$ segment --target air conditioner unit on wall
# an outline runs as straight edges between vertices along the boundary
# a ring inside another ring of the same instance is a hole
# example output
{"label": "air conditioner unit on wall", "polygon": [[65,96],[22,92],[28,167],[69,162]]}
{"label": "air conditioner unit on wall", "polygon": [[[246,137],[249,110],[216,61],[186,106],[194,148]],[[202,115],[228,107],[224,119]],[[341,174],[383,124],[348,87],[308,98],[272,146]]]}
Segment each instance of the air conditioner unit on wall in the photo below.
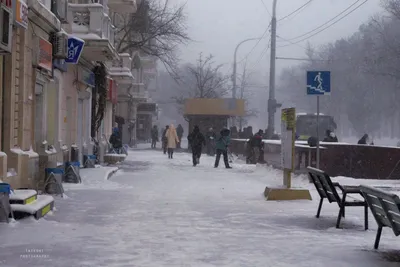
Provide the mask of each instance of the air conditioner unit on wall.
{"label": "air conditioner unit on wall", "polygon": [[53,56],[56,58],[63,59],[67,58],[68,40],[68,34],[64,32],[58,32],[54,34],[52,39],[53,49]]}
{"label": "air conditioner unit on wall", "polygon": [[0,8],[0,39],[0,53],[4,54],[5,53],[11,53],[12,49],[12,35],[13,29],[12,31],[13,19],[13,15],[12,10],[9,9],[4,6],[1,5]]}
{"label": "air conditioner unit on wall", "polygon": [[51,10],[57,17],[62,23],[68,23],[68,0],[52,0],[51,5]]}

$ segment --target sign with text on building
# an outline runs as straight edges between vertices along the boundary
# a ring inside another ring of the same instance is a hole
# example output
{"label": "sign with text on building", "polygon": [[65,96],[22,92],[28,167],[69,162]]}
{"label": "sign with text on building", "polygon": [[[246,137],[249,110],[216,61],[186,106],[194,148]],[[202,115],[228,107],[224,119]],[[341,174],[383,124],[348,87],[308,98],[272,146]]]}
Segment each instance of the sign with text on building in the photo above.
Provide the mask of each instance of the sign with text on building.
{"label": "sign with text on building", "polygon": [[39,41],[39,61],[38,66],[41,67],[41,68],[51,72],[52,70],[52,44],[44,39],[40,38]]}
{"label": "sign with text on building", "polygon": [[70,36],[68,39],[67,59],[65,59],[65,62],[68,63],[73,64],[77,64],[82,53],[85,42],[85,41],[81,39],[76,37]]}
{"label": "sign with text on building", "polygon": [[28,28],[28,7],[26,3],[22,0],[16,0],[15,5],[15,14],[14,12],[15,23],[16,25],[26,29]]}
{"label": "sign with text on building", "polygon": [[116,104],[117,102],[117,86],[116,82],[112,79],[108,78],[108,98],[112,104]]}
{"label": "sign with text on building", "polygon": [[10,9],[12,8],[12,0],[0,0],[0,5],[3,6],[4,6]]}

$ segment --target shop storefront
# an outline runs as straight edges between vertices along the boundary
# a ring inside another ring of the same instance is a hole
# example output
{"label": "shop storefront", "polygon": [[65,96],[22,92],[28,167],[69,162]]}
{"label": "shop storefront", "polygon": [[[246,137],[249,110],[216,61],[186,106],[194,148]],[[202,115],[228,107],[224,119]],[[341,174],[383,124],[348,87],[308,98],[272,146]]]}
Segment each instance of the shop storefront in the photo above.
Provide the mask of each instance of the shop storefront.
{"label": "shop storefront", "polygon": [[82,65],[77,65],[78,73],[78,82],[79,84],[77,89],[78,93],[77,118],[77,133],[76,137],[77,143],[79,150],[80,157],[79,159],[82,164],[83,160],[83,147],[90,143],[91,139],[91,124],[92,90],[95,85],[94,73],[90,70]]}
{"label": "shop storefront", "polygon": [[117,87],[115,81],[112,79],[108,78],[107,80],[108,88],[108,94],[105,111],[104,117],[101,128],[101,132],[100,130],[102,136],[104,135],[107,139],[111,136],[113,127],[117,125],[113,124],[114,111],[114,107],[117,103]]}

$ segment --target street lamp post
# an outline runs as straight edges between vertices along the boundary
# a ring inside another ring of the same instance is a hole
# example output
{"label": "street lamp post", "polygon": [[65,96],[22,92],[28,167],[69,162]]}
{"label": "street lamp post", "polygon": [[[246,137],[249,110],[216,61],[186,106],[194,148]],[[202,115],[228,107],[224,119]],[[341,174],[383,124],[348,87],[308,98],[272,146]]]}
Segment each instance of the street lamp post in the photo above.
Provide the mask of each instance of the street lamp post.
{"label": "street lamp post", "polygon": [[[236,79],[237,73],[237,53],[240,46],[244,43],[255,40],[259,40],[262,38],[251,38],[241,41],[236,47],[234,53],[234,59],[233,68],[232,81],[233,85],[232,92],[232,98],[235,99],[236,99],[237,87]],[[233,126],[235,126],[236,122],[236,118],[234,117],[232,117]]]}
{"label": "street lamp post", "polygon": [[250,41],[262,39],[260,38],[250,38],[242,41],[236,46],[234,54],[233,72],[232,77],[233,88],[232,91],[232,98],[236,99],[237,87],[236,81],[237,71],[237,53],[239,48],[242,44]]}
{"label": "street lamp post", "polygon": [[273,0],[273,6],[271,26],[271,44],[270,67],[269,95],[268,104],[268,128],[267,137],[271,138],[275,131],[274,126],[275,128],[275,115],[277,108],[282,105],[278,104],[275,98],[275,86],[276,62],[276,39],[277,23],[276,14],[277,0]]}

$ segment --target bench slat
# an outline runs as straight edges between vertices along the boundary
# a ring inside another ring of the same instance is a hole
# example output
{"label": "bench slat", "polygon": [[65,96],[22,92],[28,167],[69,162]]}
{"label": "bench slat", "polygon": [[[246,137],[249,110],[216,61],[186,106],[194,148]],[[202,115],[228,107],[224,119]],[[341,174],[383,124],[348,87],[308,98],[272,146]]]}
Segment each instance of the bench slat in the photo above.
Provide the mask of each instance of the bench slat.
{"label": "bench slat", "polygon": [[396,236],[400,235],[400,199],[396,194],[390,193],[385,192],[379,189],[367,186],[361,186],[361,191],[362,191],[373,214],[379,226],[386,226],[391,228]]}

